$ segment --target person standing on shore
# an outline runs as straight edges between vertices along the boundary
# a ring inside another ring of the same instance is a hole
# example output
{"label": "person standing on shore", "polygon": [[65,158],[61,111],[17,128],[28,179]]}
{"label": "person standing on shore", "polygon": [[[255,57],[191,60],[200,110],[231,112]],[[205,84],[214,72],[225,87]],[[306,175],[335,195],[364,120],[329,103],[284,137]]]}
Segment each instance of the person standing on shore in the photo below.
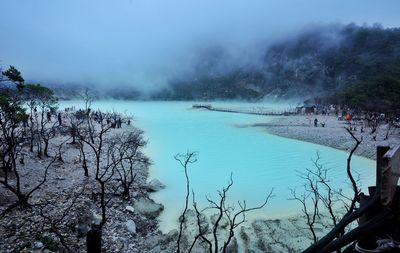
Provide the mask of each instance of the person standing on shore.
{"label": "person standing on shore", "polygon": [[51,122],[51,113],[49,110],[47,113],[47,121],[50,122]]}
{"label": "person standing on shore", "polygon": [[317,127],[318,125],[318,119],[316,117],[314,120],[314,127]]}
{"label": "person standing on shore", "polygon": [[59,112],[58,115],[58,121],[60,127],[62,124],[62,119],[61,112]]}

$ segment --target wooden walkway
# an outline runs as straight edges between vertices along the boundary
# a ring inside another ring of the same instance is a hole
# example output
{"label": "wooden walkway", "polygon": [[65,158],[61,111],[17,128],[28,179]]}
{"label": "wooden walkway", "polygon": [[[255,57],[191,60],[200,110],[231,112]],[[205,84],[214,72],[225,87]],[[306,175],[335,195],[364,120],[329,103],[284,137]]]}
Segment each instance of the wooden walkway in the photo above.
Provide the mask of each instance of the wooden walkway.
{"label": "wooden walkway", "polygon": [[231,108],[217,107],[213,106],[210,104],[195,104],[191,106],[194,109],[205,109],[207,110],[221,112],[234,113],[251,114],[255,115],[274,116],[291,115],[295,114],[295,111],[283,110],[273,110],[265,108],[256,107],[250,108]]}

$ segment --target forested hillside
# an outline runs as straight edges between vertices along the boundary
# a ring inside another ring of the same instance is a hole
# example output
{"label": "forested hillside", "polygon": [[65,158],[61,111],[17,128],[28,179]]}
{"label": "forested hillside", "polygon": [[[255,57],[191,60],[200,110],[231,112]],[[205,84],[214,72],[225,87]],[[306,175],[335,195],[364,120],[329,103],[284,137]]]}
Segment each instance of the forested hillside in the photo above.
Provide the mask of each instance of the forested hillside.
{"label": "forested hillside", "polygon": [[[378,25],[372,26],[358,26],[351,24],[345,26],[333,25],[309,29],[295,36],[276,42],[260,52],[264,57],[259,67],[242,67],[225,72],[215,74],[211,65],[208,69],[204,68],[196,76],[187,79],[181,78],[170,82],[171,90],[166,89],[155,95],[156,98],[179,99],[230,99],[234,98],[259,99],[266,96],[280,99],[291,98],[305,98],[323,97],[328,101],[345,103],[351,105],[370,108],[378,102],[382,108],[393,107],[399,108],[399,104],[396,100],[400,91],[400,28],[384,28]],[[223,61],[224,53],[214,54],[214,61]]]}

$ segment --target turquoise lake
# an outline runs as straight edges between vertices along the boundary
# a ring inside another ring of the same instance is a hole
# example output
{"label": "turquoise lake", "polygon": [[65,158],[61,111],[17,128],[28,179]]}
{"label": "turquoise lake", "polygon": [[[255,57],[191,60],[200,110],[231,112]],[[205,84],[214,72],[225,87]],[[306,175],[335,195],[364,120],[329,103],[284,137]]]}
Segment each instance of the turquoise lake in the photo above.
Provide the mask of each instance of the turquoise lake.
{"label": "turquoise lake", "polygon": [[[174,159],[174,155],[188,151],[198,151],[198,161],[189,167],[189,175],[191,182],[191,188],[196,192],[196,200],[200,207],[207,207],[205,195],[216,198],[216,191],[226,185],[232,172],[234,183],[228,195],[228,202],[233,204],[245,199],[248,206],[260,204],[273,187],[274,196],[265,208],[251,214],[251,217],[264,218],[281,218],[300,213],[300,206],[295,202],[290,200],[290,188],[300,187],[303,182],[298,176],[298,172],[313,167],[311,159],[316,157],[316,151],[321,155],[321,163],[331,170],[329,176],[336,189],[350,189],[346,174],[346,161],[348,153],[320,145],[284,138],[268,134],[263,128],[243,127],[251,124],[268,122],[270,117],[255,115],[216,112],[192,109],[193,102],[143,102],[121,101],[99,101],[92,104],[92,108],[124,113],[134,117],[134,124],[145,131],[145,137],[148,141],[146,152],[152,161],[149,180],[156,178],[165,184],[166,188],[152,195],[154,200],[163,204],[166,208],[160,217],[160,229],[165,232],[177,227],[177,219],[183,209],[185,196],[185,180],[183,168]],[[355,156],[352,161],[352,168],[360,173],[362,186],[366,187],[375,181],[375,161]],[[256,104],[248,103],[220,102],[211,104],[226,107],[269,107],[280,110],[287,105]],[[76,107],[83,106],[83,102],[63,101],[60,107],[75,105]]]}

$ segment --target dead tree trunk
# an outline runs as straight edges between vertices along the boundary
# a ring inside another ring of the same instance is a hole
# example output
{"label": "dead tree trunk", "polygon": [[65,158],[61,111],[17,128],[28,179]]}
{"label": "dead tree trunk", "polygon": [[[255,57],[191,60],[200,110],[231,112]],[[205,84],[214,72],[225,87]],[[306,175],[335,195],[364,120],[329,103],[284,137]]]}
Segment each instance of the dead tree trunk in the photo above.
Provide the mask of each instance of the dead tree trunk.
{"label": "dead tree trunk", "polygon": [[[396,227],[400,225],[398,220],[396,220],[400,213],[399,203],[400,201],[400,188],[396,186],[400,175],[400,147],[389,149],[389,147],[377,147],[377,166],[376,187],[369,192],[372,197],[365,196],[362,192],[359,196],[360,207],[351,212],[346,214],[342,219],[329,233],[305,250],[304,253],[315,253],[313,252],[326,253],[336,251],[357,240],[358,247],[367,250],[374,250],[376,246],[375,242],[378,234],[386,235],[391,233],[389,224]],[[359,226],[352,230],[335,239],[345,228],[349,224],[359,218]]]}

